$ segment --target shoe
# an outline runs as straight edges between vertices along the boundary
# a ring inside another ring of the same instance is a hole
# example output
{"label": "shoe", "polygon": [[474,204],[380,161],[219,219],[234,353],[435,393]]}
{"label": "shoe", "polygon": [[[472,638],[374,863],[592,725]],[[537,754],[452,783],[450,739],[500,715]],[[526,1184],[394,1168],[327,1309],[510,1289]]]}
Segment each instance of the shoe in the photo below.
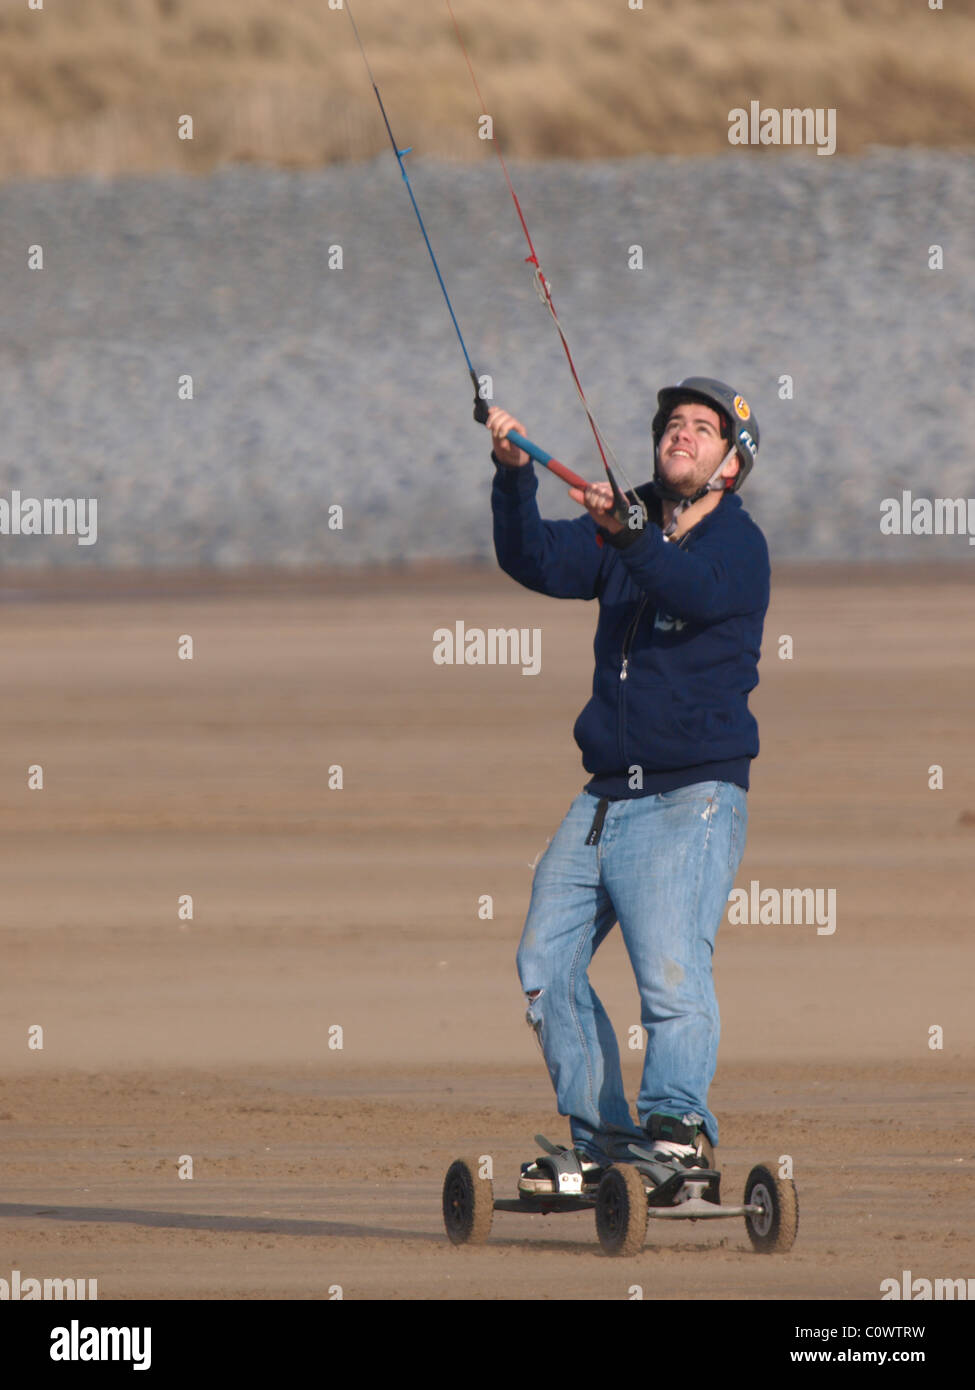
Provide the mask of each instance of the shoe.
{"label": "shoe", "polygon": [[711,1151],[700,1125],[685,1123],[671,1116],[654,1114],[650,1116],[647,1126],[647,1143],[629,1143],[629,1160],[658,1187],[676,1175],[683,1175],[692,1170],[711,1171],[709,1160],[705,1155]]}
{"label": "shoe", "polygon": [[547,1146],[546,1154],[522,1166],[518,1187],[519,1191],[527,1195],[550,1194],[569,1195],[575,1193],[581,1194],[584,1188],[599,1184],[606,1168],[598,1161],[581,1149],[570,1149],[563,1146]]}
{"label": "shoe", "polygon": [[699,1141],[703,1135],[702,1126],[698,1123],[688,1123],[668,1114],[652,1113],[646,1123],[646,1133],[651,1141],[665,1141],[671,1144],[700,1148]]}
{"label": "shoe", "polygon": [[658,1140],[646,1145],[634,1143],[629,1144],[630,1161],[658,1187],[678,1174],[684,1175],[693,1170],[710,1172],[708,1163],[693,1145],[678,1144],[672,1141]]}

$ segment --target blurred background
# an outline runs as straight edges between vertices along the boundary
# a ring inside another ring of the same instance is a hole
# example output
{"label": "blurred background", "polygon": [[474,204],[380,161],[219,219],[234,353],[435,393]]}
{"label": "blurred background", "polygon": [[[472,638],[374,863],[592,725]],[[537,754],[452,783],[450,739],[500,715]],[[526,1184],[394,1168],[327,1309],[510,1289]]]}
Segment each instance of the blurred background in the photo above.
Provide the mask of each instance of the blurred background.
{"label": "blurred background", "polygon": [[[345,11],[320,0],[46,0],[40,11],[6,0],[0,6],[0,175],[4,496],[98,498],[98,543],[83,547],[70,537],[0,537],[3,569],[311,568],[491,559],[488,449],[470,418],[466,372]],[[633,481],[649,477],[648,422],[658,387],[693,372],[729,379],[750,401],[762,427],[762,452],[744,497],[780,558],[963,559],[971,555],[965,539],[882,536],[879,505],[886,496],[975,497],[972,316],[975,308],[975,14],[953,4],[938,12],[914,0],[778,4],[605,0],[455,0],[455,11],[593,408]],[[602,472],[553,329],[523,266],[526,247],[496,158],[477,133],[480,108],[443,0],[359,0],[353,10],[398,141],[412,146],[411,179],[473,359],[538,443],[591,477]],[[729,112],[751,105],[835,110],[836,151],[728,144]],[[546,514],[575,515],[560,483],[541,482]],[[29,269],[29,247],[43,248],[43,269]],[[931,246],[942,247],[943,269],[929,269]],[[192,139],[178,138],[182,117],[192,116]]]}

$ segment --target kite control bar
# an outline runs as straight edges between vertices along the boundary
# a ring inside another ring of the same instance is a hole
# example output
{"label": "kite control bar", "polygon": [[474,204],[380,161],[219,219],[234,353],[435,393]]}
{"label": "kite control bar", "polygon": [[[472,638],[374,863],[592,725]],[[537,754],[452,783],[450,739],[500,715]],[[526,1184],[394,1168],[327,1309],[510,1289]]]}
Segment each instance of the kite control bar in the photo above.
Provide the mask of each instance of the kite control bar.
{"label": "kite control bar", "polygon": [[535,461],[544,466],[569,485],[585,491],[590,484],[538,446],[514,430],[509,430],[506,436],[506,441],[521,449]]}

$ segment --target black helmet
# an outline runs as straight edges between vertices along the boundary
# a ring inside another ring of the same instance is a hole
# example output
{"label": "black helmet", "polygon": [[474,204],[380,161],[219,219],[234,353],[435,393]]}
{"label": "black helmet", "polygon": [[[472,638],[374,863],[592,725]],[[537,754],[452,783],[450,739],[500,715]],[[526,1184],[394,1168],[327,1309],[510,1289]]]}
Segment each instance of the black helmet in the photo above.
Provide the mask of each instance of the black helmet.
{"label": "black helmet", "polygon": [[744,397],[735,393],[731,387],[718,380],[702,377],[689,377],[670,387],[663,388],[658,394],[658,408],[652,423],[655,465],[659,443],[670,415],[679,404],[691,401],[702,403],[717,411],[726,423],[725,436],[735,448],[739,461],[739,471],[729,491],[738,491],[756,459],[760,437],[758,423]]}

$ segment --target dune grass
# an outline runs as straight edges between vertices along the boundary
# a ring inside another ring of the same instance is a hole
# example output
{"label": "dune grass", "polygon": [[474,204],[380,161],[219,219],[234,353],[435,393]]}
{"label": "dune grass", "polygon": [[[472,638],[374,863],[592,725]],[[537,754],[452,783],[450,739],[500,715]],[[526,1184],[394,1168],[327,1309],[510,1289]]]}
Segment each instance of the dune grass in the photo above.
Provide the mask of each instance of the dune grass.
{"label": "dune grass", "polygon": [[[626,0],[453,0],[502,146],[511,157],[597,159],[652,152],[685,155],[728,150],[728,112],[757,99],[765,106],[835,107],[839,154],[854,154],[869,145],[969,146],[975,143],[975,13],[947,0],[944,12],[932,11],[919,0],[644,0],[643,10],[630,10]],[[168,170],[205,171],[225,161],[258,161],[299,168],[366,158],[384,149],[385,135],[346,14],[323,0],[45,0],[42,11],[30,11],[25,0],[0,0],[0,178]],[[353,0],[356,18],[397,134],[422,153],[473,161],[488,149],[477,137],[478,105],[443,0]],[[176,124],[181,115],[193,116],[194,138],[179,141]]]}

